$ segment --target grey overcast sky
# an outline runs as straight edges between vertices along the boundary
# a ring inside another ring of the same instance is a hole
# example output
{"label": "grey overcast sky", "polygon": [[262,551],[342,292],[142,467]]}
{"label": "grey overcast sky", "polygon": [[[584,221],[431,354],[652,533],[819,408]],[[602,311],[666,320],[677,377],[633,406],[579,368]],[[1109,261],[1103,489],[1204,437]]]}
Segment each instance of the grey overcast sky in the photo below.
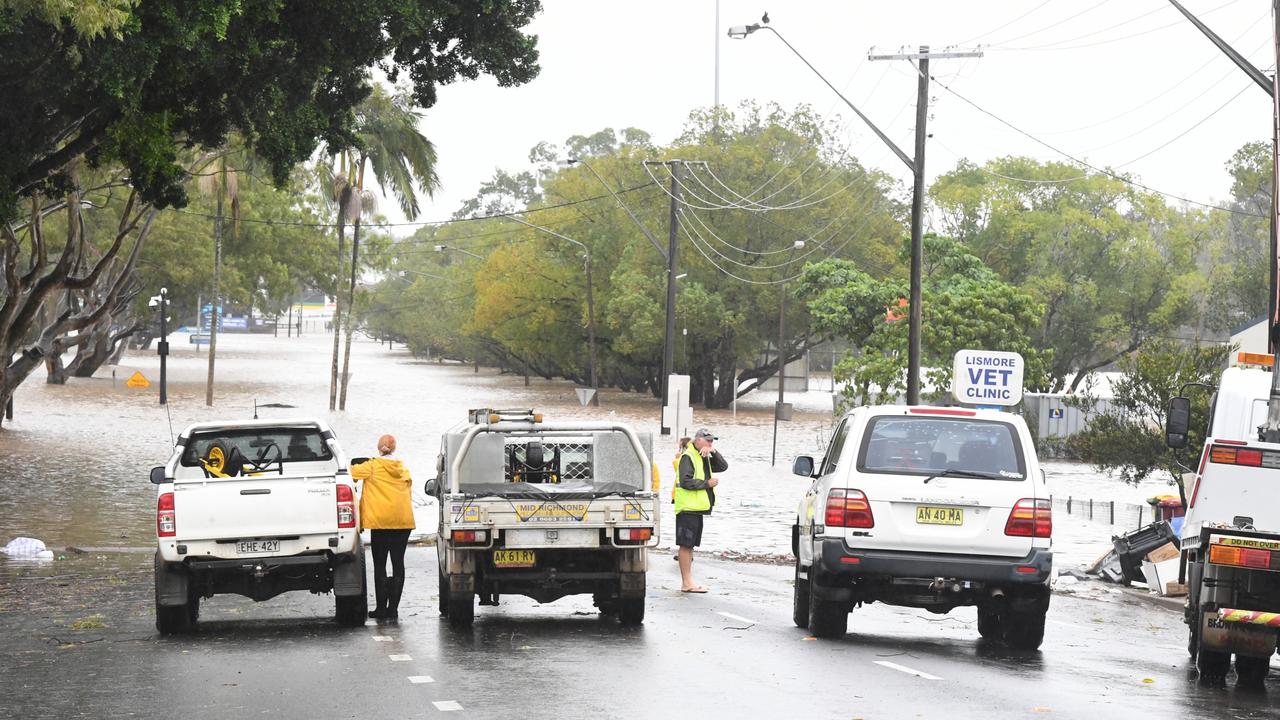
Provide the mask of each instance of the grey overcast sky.
{"label": "grey overcast sky", "polygon": [[[677,136],[691,110],[714,103],[716,36],[720,37],[720,103],[731,108],[748,99],[792,108],[805,102],[824,114],[840,116],[853,155],[909,184],[906,169],[772,33],[757,33],[741,41],[724,37],[728,26],[756,22],[767,9],[773,26],[910,154],[916,90],[915,71],[906,61],[866,61],[869,48],[888,53],[921,45],[985,50],[983,59],[934,60],[931,74],[984,109],[1061,150],[1094,163],[1133,173],[1153,188],[1205,202],[1223,201],[1230,189],[1223,163],[1245,142],[1270,138],[1271,99],[1164,0],[902,0],[892,3],[864,0],[788,2],[721,0],[718,26],[715,0],[544,0],[545,8],[530,27],[539,37],[542,74],[520,88],[500,88],[489,78],[442,87],[437,106],[427,111],[421,127],[437,146],[443,189],[424,203],[423,221],[447,218],[497,169],[525,170],[529,149],[540,141],[563,142],[568,136],[637,126],[663,144]],[[1063,156],[1013,131],[935,84],[926,165],[930,179],[953,168],[961,156],[978,162],[1012,153],[1059,161]],[[1272,66],[1270,1],[1264,0],[1183,0],[1183,4],[1263,70]],[[391,221],[402,220],[391,202],[381,204]]]}

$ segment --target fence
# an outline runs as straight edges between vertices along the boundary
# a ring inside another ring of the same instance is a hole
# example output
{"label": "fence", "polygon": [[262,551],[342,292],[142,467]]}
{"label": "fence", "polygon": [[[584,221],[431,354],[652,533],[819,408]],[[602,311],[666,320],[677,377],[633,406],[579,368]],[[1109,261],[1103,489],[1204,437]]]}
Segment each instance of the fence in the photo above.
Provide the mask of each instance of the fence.
{"label": "fence", "polygon": [[1097,500],[1090,498],[1076,498],[1070,495],[1065,498],[1051,496],[1055,512],[1060,511],[1073,516],[1082,517],[1089,520],[1108,524],[1115,527],[1139,529],[1159,518],[1159,511],[1147,504]]}

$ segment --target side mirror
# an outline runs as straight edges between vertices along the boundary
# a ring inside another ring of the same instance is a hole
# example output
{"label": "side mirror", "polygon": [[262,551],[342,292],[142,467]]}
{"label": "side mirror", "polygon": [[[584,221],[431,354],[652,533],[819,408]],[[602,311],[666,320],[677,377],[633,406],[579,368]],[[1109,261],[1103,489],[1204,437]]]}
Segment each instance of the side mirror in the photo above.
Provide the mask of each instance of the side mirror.
{"label": "side mirror", "polygon": [[814,477],[814,472],[815,466],[814,459],[810,456],[798,456],[793,462],[792,470],[794,474],[803,477],[810,478]]}
{"label": "side mirror", "polygon": [[1190,420],[1190,399],[1179,396],[1170,399],[1166,423],[1166,445],[1172,449],[1181,449],[1186,447],[1188,443],[1188,432]]}
{"label": "side mirror", "polygon": [[429,496],[438,497],[439,489],[438,478],[429,478],[424,485],[424,493]]}
{"label": "side mirror", "polygon": [[163,466],[152,467],[150,471],[150,482],[153,484],[162,484],[166,482],[165,469]]}

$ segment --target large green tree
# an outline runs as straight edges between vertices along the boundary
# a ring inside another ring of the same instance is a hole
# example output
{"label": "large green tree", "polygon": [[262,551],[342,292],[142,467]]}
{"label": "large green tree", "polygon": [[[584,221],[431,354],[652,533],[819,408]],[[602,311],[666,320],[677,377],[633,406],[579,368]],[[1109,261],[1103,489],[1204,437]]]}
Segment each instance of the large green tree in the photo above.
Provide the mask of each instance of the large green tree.
{"label": "large green tree", "polygon": [[438,85],[489,73],[503,86],[524,83],[537,74],[535,39],[522,31],[540,7],[538,0],[481,0],[441,1],[365,0],[356,4],[331,0],[138,0],[137,4],[96,0],[78,12],[48,12],[57,4],[27,0],[0,4],[0,77],[4,77],[5,101],[0,113],[0,222],[17,216],[19,199],[38,194],[61,197],[69,187],[68,163],[87,154],[96,162],[124,164],[143,203],[162,206],[184,204],[183,172],[176,155],[180,146],[222,147],[231,131],[239,132],[282,184],[293,166],[311,156],[320,141],[333,149],[357,146],[353,111],[369,91],[369,68],[379,67],[394,81],[402,74],[412,85],[415,104],[426,109],[436,103]]}
{"label": "large green tree", "polygon": [[1031,293],[1046,308],[1033,336],[1038,346],[1052,349],[1051,388],[1075,390],[1090,372],[1114,363],[1152,338],[1170,335],[1196,320],[1197,300],[1206,288],[1197,260],[1207,242],[1205,215],[1173,208],[1158,194],[1142,192],[1115,177],[1086,172],[1067,164],[1013,157],[994,160],[980,167],[963,160],[956,169],[940,177],[929,190],[946,232],[964,244],[1004,280]]}
{"label": "large green tree", "polygon": [[[1024,386],[1037,389],[1045,384],[1053,352],[1036,346],[1031,333],[1044,309],[1029,293],[1001,280],[999,276],[954,240],[929,235],[924,238],[926,265],[923,269],[922,339],[924,383],[934,397],[947,394],[951,385],[952,357],[961,349],[984,349],[1019,352],[1025,360]],[[848,404],[895,401],[906,389],[907,326],[905,301],[909,284],[902,278],[876,279],[847,261],[829,260],[807,267],[801,285],[802,296],[806,298],[814,327],[824,334],[851,343],[857,350],[848,354],[835,366],[834,375]]]}

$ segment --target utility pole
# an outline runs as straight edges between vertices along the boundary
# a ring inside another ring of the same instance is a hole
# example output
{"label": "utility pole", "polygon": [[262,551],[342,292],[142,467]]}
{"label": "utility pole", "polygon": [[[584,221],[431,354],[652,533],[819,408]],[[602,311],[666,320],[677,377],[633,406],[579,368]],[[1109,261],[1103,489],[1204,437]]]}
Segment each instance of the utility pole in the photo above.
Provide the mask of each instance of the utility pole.
{"label": "utility pole", "polygon": [[[674,160],[669,162],[671,177],[671,198],[669,220],[669,236],[667,254],[667,285],[666,318],[663,364],[663,374],[660,382],[662,397],[661,405],[667,403],[669,378],[674,371],[675,322],[677,250],[677,241],[679,225],[679,208],[681,193],[679,181],[682,161]],[[665,424],[661,428],[661,435],[668,435],[672,431]]]}
{"label": "utility pole", "polygon": [[[916,405],[920,403],[922,308],[922,280],[923,248],[922,244],[925,180],[925,153],[927,134],[929,75],[929,62],[931,58],[982,57],[981,51],[971,51],[931,53],[928,45],[921,45],[917,53],[869,54],[868,60],[886,60],[905,59],[917,61],[918,82],[914,157],[906,162],[913,174],[911,227],[909,322],[907,389],[907,405]],[[887,143],[887,138],[877,131]],[[899,149],[899,158],[904,157]]]}
{"label": "utility pole", "polygon": [[[780,284],[780,301],[778,339],[778,360],[777,364],[778,392],[774,415],[771,466],[776,465],[777,433],[785,401],[785,370],[786,364],[785,341],[786,281]],[[793,257],[795,250],[803,248],[805,244],[805,240],[799,240],[794,243],[792,251],[788,256],[788,264]],[[736,384],[735,386],[735,401],[736,399]]]}
{"label": "utility pole", "polygon": [[[209,341],[209,349],[206,388],[206,406],[213,406],[215,372],[216,346],[221,309],[220,304],[220,277],[223,227],[223,189],[219,187],[216,200],[215,233],[215,249],[213,287]],[[225,172],[224,177],[219,178],[219,182],[225,182]]]}
{"label": "utility pole", "polygon": [[[1280,243],[1277,238],[1280,225],[1280,82],[1274,74],[1270,78],[1187,10],[1176,0],[1170,0],[1171,4],[1259,86],[1271,96],[1273,116],[1272,121],[1273,139],[1272,206],[1270,216],[1270,235],[1268,315],[1268,352],[1275,354],[1280,344]],[[1280,442],[1280,369],[1273,365],[1267,422],[1259,429],[1260,440],[1267,442]],[[1273,0],[1273,55],[1280,69],[1280,0]]]}

